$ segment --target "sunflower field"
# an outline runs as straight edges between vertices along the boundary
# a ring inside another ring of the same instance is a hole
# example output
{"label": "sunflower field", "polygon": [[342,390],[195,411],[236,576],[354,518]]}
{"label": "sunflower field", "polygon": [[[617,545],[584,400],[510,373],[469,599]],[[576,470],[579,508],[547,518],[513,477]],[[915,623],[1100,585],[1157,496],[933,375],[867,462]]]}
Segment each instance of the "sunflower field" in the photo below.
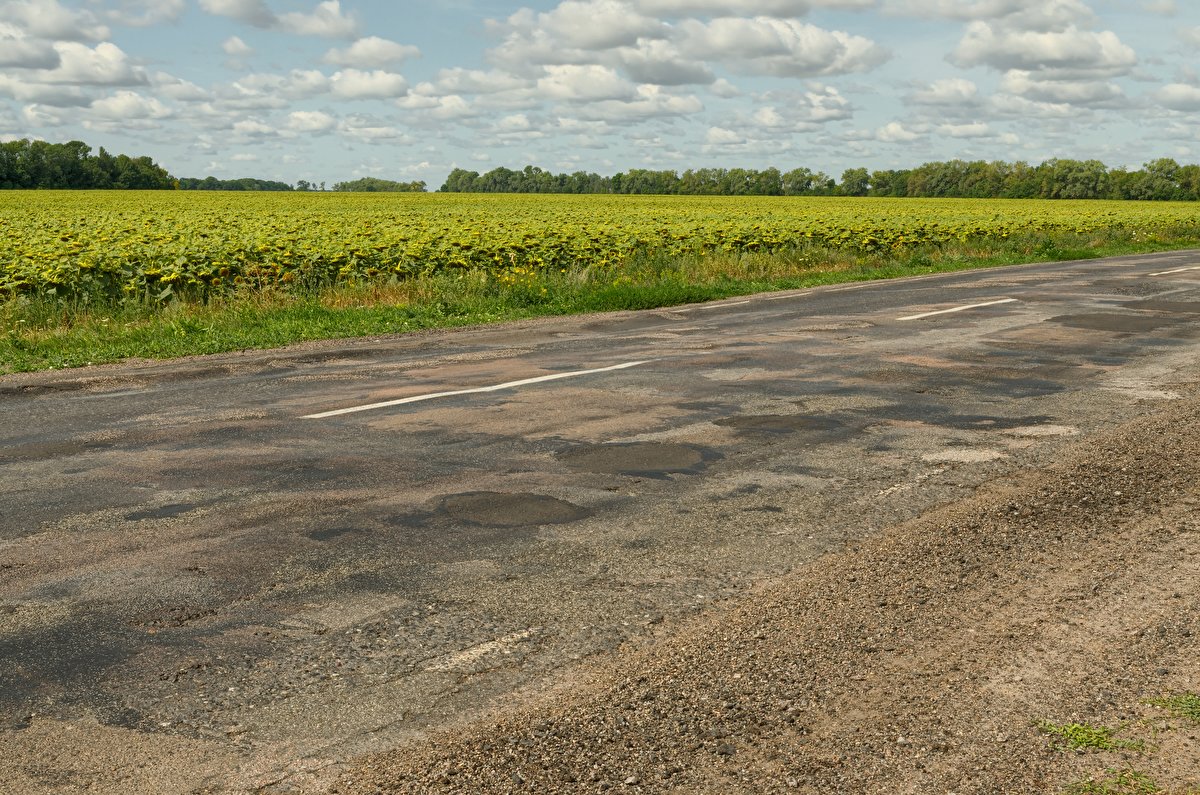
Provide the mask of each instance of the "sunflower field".
{"label": "sunflower field", "polygon": [[1200,237],[1200,209],[1195,204],[1082,201],[749,197],[560,196],[540,195],[9,191],[0,193],[0,297],[44,295],[108,300],[194,298],[246,288],[312,289],[326,286],[396,280],[437,272],[484,269],[502,274],[552,269],[619,269],[638,258],[775,253],[811,247],[882,256],[977,242],[999,242],[1014,236],[1121,233],[1131,238]]}

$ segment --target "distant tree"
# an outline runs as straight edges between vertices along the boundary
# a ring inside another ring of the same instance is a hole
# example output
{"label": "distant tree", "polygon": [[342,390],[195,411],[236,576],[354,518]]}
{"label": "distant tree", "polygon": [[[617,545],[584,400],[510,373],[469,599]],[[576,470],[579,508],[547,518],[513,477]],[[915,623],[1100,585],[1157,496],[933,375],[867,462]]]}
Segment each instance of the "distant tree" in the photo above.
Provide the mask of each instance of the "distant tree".
{"label": "distant tree", "polygon": [[364,177],[354,181],[334,183],[332,190],[336,192],[425,192],[427,187],[425,182],[421,181],[407,182],[399,182],[369,177]]}
{"label": "distant tree", "polygon": [[870,186],[870,177],[866,168],[852,168],[843,172],[839,188],[842,195],[851,196],[867,196]]}
{"label": "distant tree", "polygon": [[293,187],[287,183],[279,181],[263,180],[249,177],[227,180],[221,180],[210,176],[203,179],[191,178],[182,178],[178,180],[178,186],[180,190],[222,191],[259,191],[282,192],[292,191]]}

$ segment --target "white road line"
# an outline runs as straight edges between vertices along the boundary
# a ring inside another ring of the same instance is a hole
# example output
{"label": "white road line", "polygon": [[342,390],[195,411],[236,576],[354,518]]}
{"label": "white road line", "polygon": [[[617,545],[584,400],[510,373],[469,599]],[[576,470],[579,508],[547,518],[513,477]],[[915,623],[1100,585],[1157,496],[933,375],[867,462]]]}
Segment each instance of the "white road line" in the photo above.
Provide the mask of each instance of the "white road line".
{"label": "white road line", "polygon": [[399,399],[352,407],[303,416],[302,419],[320,419],[366,411],[454,396],[494,392],[534,384],[626,369],[647,364],[653,360],[647,360],[620,364],[608,367],[560,373],[508,382],[491,386],[418,395]]}
{"label": "white road line", "polygon": [[771,296],[765,297],[761,300],[770,301],[775,301],[786,300],[805,297],[811,295],[811,291],[804,292],[777,296]]}
{"label": "white road line", "polygon": [[1200,270],[1200,266],[1189,266],[1155,273],[1147,274],[1152,277],[1169,275],[1189,271]]}
{"label": "white road line", "polygon": [[1016,298],[1007,298],[999,300],[957,307],[897,318],[898,321],[908,321],[917,320],[938,315],[960,312],[978,308],[1016,302]]}

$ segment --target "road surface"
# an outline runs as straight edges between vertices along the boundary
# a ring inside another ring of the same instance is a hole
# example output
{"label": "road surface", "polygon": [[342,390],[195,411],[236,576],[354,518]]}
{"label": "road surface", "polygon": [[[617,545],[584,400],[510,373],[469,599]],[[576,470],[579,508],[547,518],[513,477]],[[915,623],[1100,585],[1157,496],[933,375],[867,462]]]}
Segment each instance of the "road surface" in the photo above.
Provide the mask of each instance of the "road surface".
{"label": "road surface", "polygon": [[785,574],[945,505],[968,498],[999,477],[1051,466],[1063,450],[1177,399],[1200,359],[1200,251],[1024,266],[778,293],[664,310],[544,320],[426,334],[323,343],[278,350],[0,378],[0,790],[18,792],[241,791],[324,787],[344,774],[349,759],[416,741],[431,730],[462,724],[505,697],[657,636]]}

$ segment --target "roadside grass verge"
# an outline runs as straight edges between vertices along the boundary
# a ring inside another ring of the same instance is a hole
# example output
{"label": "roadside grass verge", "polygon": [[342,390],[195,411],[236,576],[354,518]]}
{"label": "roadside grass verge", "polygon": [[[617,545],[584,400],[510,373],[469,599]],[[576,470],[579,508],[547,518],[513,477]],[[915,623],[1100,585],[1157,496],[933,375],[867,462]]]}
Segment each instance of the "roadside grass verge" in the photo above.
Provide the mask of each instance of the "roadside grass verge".
{"label": "roadside grass verge", "polygon": [[1200,238],[1163,233],[1153,238],[1112,230],[1093,234],[1034,234],[948,246],[912,249],[899,254],[862,253],[812,246],[768,254],[713,255],[676,258],[648,255],[616,265],[550,270],[523,268],[446,272],[387,282],[332,285],[313,289],[249,289],[202,297],[173,297],[166,303],[147,296],[112,303],[83,296],[22,295],[0,302],[0,374],[103,364],[134,357],[156,359],[275,347],[311,340],[385,335],[547,316],[663,307],[771,291],[1024,263],[1058,261],[1200,247]]}

